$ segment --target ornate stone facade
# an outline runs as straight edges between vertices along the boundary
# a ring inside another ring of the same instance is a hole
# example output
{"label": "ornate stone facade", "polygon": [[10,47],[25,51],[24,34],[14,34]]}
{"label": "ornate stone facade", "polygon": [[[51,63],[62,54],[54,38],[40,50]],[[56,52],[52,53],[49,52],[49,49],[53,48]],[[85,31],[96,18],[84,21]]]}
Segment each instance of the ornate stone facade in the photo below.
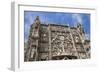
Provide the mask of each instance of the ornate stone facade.
{"label": "ornate stone facade", "polygon": [[90,40],[86,40],[85,37],[85,33],[83,28],[81,24],[79,24],[75,27],[71,27],[67,25],[63,25],[51,24],[42,24],[40,21],[39,17],[37,16],[34,22],[31,26],[28,40],[27,45],[27,50],[25,46],[25,48],[24,61],[37,61],[54,60],[61,60],[65,59],[63,60],[72,59],[85,59],[90,58]]}

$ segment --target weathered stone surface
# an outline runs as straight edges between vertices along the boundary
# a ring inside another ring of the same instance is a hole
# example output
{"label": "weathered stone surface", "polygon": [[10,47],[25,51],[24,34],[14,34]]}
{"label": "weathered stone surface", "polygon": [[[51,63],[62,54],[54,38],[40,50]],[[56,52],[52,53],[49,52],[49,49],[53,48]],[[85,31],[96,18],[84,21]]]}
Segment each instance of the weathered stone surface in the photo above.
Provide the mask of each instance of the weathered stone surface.
{"label": "weathered stone surface", "polygon": [[25,54],[24,52],[25,58],[24,56],[26,62],[27,61],[34,61],[55,60],[66,59],[64,60],[71,59],[85,59],[90,58],[90,40],[83,39],[86,38],[82,35],[85,35],[84,29],[82,28],[81,24],[78,24],[77,27],[73,27],[60,25],[54,24],[41,24],[41,23],[38,16],[37,18],[36,16],[36,19],[32,25],[31,24],[30,32],[27,44],[27,50],[25,45]]}

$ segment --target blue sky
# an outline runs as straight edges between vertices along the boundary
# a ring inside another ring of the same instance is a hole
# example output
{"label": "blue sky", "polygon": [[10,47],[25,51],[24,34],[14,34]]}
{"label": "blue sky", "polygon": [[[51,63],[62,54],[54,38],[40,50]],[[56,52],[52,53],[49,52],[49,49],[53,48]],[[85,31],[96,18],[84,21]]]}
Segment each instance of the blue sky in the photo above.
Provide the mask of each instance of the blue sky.
{"label": "blue sky", "polygon": [[24,35],[25,41],[27,41],[29,33],[30,27],[30,26],[34,21],[37,15],[38,16],[39,16],[41,23],[53,23],[61,25],[68,25],[72,27],[72,26],[76,26],[78,22],[79,23],[82,24],[83,27],[86,34],[87,38],[90,38],[90,14],[82,13],[69,13],[55,12],[45,12],[31,11],[24,11]]}

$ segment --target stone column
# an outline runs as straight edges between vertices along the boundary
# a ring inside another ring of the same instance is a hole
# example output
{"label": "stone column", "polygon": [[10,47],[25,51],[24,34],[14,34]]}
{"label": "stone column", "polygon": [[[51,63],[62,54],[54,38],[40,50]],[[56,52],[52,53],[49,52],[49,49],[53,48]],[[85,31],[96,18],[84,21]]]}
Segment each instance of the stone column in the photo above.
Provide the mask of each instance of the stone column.
{"label": "stone column", "polygon": [[48,27],[49,37],[49,60],[53,59],[52,58],[51,47],[51,28],[50,23]]}

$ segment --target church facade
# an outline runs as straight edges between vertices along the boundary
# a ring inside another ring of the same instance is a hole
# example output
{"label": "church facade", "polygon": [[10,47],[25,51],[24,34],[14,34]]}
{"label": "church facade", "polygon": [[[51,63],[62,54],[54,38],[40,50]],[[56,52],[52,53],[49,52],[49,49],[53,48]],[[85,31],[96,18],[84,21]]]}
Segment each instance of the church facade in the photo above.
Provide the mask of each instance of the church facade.
{"label": "church facade", "polygon": [[25,49],[24,56],[24,60],[25,62],[32,61],[39,61],[56,60],[61,60],[78,59],[89,59],[90,57],[90,40],[85,38],[85,34],[84,29],[81,24],[76,24],[78,25],[74,27],[68,26],[70,25],[66,25],[50,24],[42,24],[40,21],[39,17],[37,16],[35,20],[34,19],[34,23],[30,26],[29,38],[28,36],[27,46],[25,46],[24,51]]}

